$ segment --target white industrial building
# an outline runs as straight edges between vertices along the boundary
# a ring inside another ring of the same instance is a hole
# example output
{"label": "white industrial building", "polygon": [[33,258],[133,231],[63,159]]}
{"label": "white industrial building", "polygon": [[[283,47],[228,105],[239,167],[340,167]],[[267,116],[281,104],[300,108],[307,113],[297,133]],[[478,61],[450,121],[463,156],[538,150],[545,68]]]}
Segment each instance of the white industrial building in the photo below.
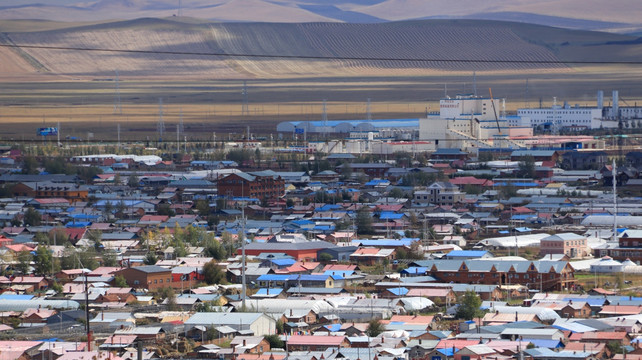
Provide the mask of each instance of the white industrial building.
{"label": "white industrial building", "polygon": [[419,124],[420,132],[419,139],[426,141],[434,141],[437,148],[457,148],[467,151],[471,151],[481,148],[489,148],[504,147],[523,148],[522,144],[509,139],[509,119],[505,116],[500,116],[500,112],[503,113],[503,100],[479,97],[472,95],[458,95],[454,98],[440,99],[440,111],[438,115],[430,115],[425,119],[421,119]]}
{"label": "white industrial building", "polygon": [[567,102],[562,105],[558,105],[555,98],[552,106],[548,108],[524,108],[516,110],[518,116],[510,119],[510,126],[530,126],[536,128],[549,129],[555,132],[564,129],[568,129],[578,131],[589,129],[610,128],[617,128],[619,120],[628,121],[633,121],[642,118],[642,108],[635,107],[619,107],[619,92],[616,90],[612,92],[612,106],[604,106],[604,96],[603,91],[598,91],[597,96],[597,103],[595,107],[580,106],[578,105],[570,106]]}

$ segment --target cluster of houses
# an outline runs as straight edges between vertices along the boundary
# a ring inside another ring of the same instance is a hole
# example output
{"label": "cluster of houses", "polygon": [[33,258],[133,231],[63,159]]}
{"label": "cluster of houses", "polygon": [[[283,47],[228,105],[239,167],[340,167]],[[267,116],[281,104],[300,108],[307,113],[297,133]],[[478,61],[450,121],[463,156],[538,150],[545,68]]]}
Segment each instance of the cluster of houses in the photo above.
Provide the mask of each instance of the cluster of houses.
{"label": "cluster of houses", "polygon": [[[642,326],[642,298],[596,281],[593,289],[578,281],[577,274],[642,273],[642,205],[636,197],[619,196],[616,207],[606,185],[616,172],[618,185],[635,190],[635,167],[613,169],[589,158],[579,171],[570,166],[583,156],[539,150],[525,154],[516,150],[509,160],[480,164],[461,153],[440,148],[434,155],[431,167],[397,167],[389,163],[356,163],[348,156],[332,159],[335,169],[316,172],[281,172],[265,169],[241,171],[235,162],[191,161],[181,172],[160,158],[106,155],[71,158],[70,163],[102,169],[89,183],[74,175],[27,175],[9,171],[0,176],[0,184],[7,197],[0,199],[0,266],[0,339],[0,358],[33,359],[132,359],[174,357],[263,360],[295,358],[305,360],[336,359],[417,359],[452,360],[527,358],[538,359],[567,358],[571,359],[642,358],[636,337]],[[231,249],[227,259],[215,260],[201,244],[191,244],[180,252],[170,246],[149,248],[153,233],[169,236],[190,226],[211,234]],[[467,321],[456,318],[462,297],[473,292],[483,301],[476,317]],[[55,259],[68,256],[70,248],[77,250],[65,268],[55,272],[35,259],[44,247]],[[534,178],[512,178],[526,155],[535,159]],[[205,266],[214,262],[225,278],[216,284],[206,284]],[[94,266],[85,266],[81,260],[88,248],[95,252]],[[383,328],[375,334],[369,328],[371,319],[379,319]]]}

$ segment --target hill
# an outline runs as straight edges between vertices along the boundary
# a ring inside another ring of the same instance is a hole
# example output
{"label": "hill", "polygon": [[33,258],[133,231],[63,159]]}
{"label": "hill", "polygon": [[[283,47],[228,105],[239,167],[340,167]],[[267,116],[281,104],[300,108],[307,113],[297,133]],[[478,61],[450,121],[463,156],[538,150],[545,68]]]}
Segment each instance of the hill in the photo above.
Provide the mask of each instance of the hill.
{"label": "hill", "polygon": [[333,22],[366,23],[426,19],[477,19],[514,21],[574,29],[595,30],[624,33],[632,33],[642,29],[642,8],[637,0],[616,0],[608,2],[596,0],[556,0],[538,1],[516,0],[503,1],[491,0],[338,0],[184,0],[180,9],[176,0],[95,0],[91,1],[71,0],[4,0],[0,6],[0,19],[39,19],[53,21],[99,21],[148,17],[162,18],[180,15],[224,22]]}
{"label": "hill", "polygon": [[[5,32],[0,41],[24,46],[9,52],[31,66],[31,71],[82,77],[111,76],[117,69],[123,76],[144,77],[254,78],[374,75],[384,70],[391,74],[424,74],[433,71],[562,71],[568,67],[555,61],[592,60],[636,60],[642,45],[634,37],[605,33],[569,30],[533,25],[505,22],[462,20],[433,20],[363,24],[331,23],[209,23],[176,21],[172,19],[142,19],[62,28],[54,26],[49,30]],[[128,52],[66,50],[38,48],[32,46],[92,49],[122,49]],[[536,65],[521,61],[552,62]]]}

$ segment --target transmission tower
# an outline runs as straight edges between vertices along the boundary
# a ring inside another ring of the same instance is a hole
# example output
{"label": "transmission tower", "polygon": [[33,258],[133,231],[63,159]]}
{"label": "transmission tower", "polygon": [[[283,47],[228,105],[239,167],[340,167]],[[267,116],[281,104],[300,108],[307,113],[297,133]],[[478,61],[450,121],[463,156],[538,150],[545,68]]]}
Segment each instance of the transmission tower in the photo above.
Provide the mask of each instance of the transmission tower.
{"label": "transmission tower", "polygon": [[113,113],[118,115],[122,115],[122,108],[120,92],[119,85],[119,74],[117,70],[115,70],[116,75],[115,82],[115,95],[114,108]]}
{"label": "transmission tower", "polygon": [[242,115],[244,115],[244,116],[249,114],[248,105],[248,97],[247,82],[245,81],[243,81],[243,85],[242,94],[243,98],[242,107]]}
{"label": "transmission tower", "polygon": [[158,120],[157,129],[159,136],[159,140],[162,141],[164,130],[165,132],[165,127],[163,117],[163,103],[162,98],[159,98],[159,116]]}
{"label": "transmission tower", "polygon": [[323,99],[322,114],[322,118],[324,129],[324,133],[327,138],[328,128],[328,123],[327,110],[326,99]]}
{"label": "transmission tower", "polygon": [[178,17],[182,17],[183,16],[182,1],[183,0],[179,0]]}
{"label": "transmission tower", "polygon": [[179,125],[179,129],[180,133],[184,133],[184,129],[183,116],[182,107],[180,110]]}
{"label": "transmission tower", "polygon": [[369,98],[367,99],[366,112],[366,118],[368,121],[372,120],[371,113],[371,99]]}

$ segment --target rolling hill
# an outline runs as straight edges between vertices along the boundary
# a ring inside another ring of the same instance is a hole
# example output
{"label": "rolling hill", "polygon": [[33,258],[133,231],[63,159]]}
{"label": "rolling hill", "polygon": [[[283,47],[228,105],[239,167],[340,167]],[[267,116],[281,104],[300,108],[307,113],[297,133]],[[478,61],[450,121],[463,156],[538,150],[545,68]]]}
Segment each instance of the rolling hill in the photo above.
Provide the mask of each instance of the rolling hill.
{"label": "rolling hill", "polygon": [[642,8],[637,0],[615,0],[607,2],[598,0],[546,0],[542,1],[512,0],[508,1],[492,0],[270,0],[183,0],[180,10],[176,0],[5,0],[0,5],[0,19],[40,19],[54,21],[101,21],[117,19],[134,19],[144,17],[160,18],[178,15],[225,22],[247,22],[251,21],[300,23],[305,22],[332,22],[365,23],[427,19],[477,19],[514,21],[574,29],[595,30],[623,33],[632,33],[642,29]]}
{"label": "rolling hill", "polygon": [[[642,46],[635,37],[605,33],[569,30],[517,23],[467,20],[433,20],[360,24],[334,23],[209,23],[176,21],[172,19],[143,19],[34,31],[4,32],[0,38],[1,43],[23,46],[12,50],[4,48],[0,55],[7,59],[14,57],[16,66],[3,72],[36,72],[81,77],[112,76],[116,69],[124,76],[143,77],[253,78],[375,75],[383,71],[400,75],[423,74],[436,71],[565,71],[569,66],[555,61],[594,60],[637,60]],[[89,49],[119,49],[124,51],[91,51],[38,48],[38,46]],[[523,62],[546,62],[541,65]]]}

